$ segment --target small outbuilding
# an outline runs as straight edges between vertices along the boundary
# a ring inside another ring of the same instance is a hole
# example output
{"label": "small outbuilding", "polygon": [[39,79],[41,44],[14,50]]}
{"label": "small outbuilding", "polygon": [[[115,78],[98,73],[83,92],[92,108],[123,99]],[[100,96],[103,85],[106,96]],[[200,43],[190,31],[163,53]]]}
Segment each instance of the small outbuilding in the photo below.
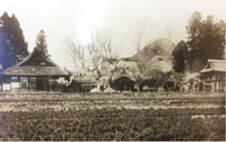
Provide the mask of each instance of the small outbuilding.
{"label": "small outbuilding", "polygon": [[41,54],[38,50],[34,50],[28,57],[14,66],[5,70],[1,73],[2,77],[0,81],[0,86],[1,84],[2,91],[55,91],[59,90],[60,86],[59,88],[57,81],[60,78],[65,80],[69,80],[69,73],[62,69],[50,59],[46,56]]}
{"label": "small outbuilding", "polygon": [[203,80],[203,91],[213,91],[211,92],[220,91],[225,91],[225,71],[226,61],[224,60],[217,60],[209,59],[207,65],[200,71],[201,75],[201,79]]}

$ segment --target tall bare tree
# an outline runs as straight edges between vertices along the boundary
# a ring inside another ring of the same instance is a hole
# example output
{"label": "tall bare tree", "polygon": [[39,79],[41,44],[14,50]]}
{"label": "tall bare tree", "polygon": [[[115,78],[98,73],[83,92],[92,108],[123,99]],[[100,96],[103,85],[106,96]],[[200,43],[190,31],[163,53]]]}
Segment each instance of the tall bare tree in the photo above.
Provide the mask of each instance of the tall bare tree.
{"label": "tall bare tree", "polygon": [[114,42],[113,37],[110,31],[108,30],[104,30],[99,32],[95,31],[97,32],[92,32],[91,41],[91,43],[87,45],[88,49],[88,50],[90,54],[91,55],[95,53],[99,53],[113,55],[119,54],[121,49],[120,50],[121,44],[122,43],[118,44],[115,40]]}
{"label": "tall bare tree", "polygon": [[[179,41],[179,36],[178,38],[179,35],[177,31],[177,28],[175,26],[169,25],[167,26],[166,27],[166,37],[170,40],[175,44],[177,44]],[[181,39],[181,34],[180,37]]]}
{"label": "tall bare tree", "polygon": [[68,52],[71,58],[71,60],[70,60],[75,66],[75,68],[79,68],[84,69],[85,67],[85,60],[84,62],[85,56],[85,45],[81,44],[81,43],[75,36],[71,36],[66,39],[66,43],[68,48]]}
{"label": "tall bare tree", "polygon": [[141,49],[151,43],[154,39],[154,36],[153,38],[151,31],[152,33],[152,28],[150,24],[149,26],[147,21],[137,21],[140,23],[137,23],[136,28],[136,30],[134,31],[132,40],[134,43],[136,47],[137,53],[139,53]]}
{"label": "tall bare tree", "polygon": [[97,67],[102,65],[102,63],[106,61],[112,63],[117,59],[119,54],[120,54],[121,47],[122,47],[120,43],[115,42],[111,33],[107,30],[99,32],[93,32],[92,35],[91,39],[91,43],[87,45],[87,48],[89,52],[90,60],[91,63],[93,67],[94,68],[96,69],[99,68]]}
{"label": "tall bare tree", "polygon": [[108,79],[104,82],[107,82],[107,87],[110,84],[112,75],[114,72],[116,68],[116,66],[119,60],[120,50],[121,52],[122,45],[120,42],[116,42],[112,33],[108,30],[103,30],[99,32],[93,32],[92,35],[92,40],[91,44],[89,44],[87,49],[88,49],[90,56],[90,60],[89,60],[92,67],[92,71],[95,72],[95,78],[100,82],[99,85],[101,85],[101,80],[104,79]]}

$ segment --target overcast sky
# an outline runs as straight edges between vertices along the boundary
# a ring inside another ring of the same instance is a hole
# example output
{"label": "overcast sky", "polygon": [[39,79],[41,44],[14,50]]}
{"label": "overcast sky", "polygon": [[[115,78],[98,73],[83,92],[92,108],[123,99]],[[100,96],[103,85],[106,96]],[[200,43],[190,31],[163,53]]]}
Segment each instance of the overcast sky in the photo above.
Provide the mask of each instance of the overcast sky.
{"label": "overcast sky", "polygon": [[177,40],[186,39],[186,31],[185,27],[188,23],[189,18],[193,12],[198,11],[202,14],[203,18],[206,18],[206,16],[211,15],[216,19],[220,20],[221,19],[225,21],[225,6],[226,8],[225,0],[0,0],[0,15],[7,11],[9,15],[15,14],[19,21],[22,29],[24,33],[25,39],[28,43],[29,51],[32,52],[35,45],[37,35],[42,28],[46,32],[48,48],[52,60],[62,67],[70,68],[72,64],[68,63],[65,42],[65,38],[70,35],[76,33],[83,42],[87,42],[87,38],[90,37],[91,29],[100,30],[104,28],[110,29],[114,37],[118,42],[122,42],[123,44],[122,56],[126,56],[133,55],[136,51],[135,46],[132,41],[132,37],[140,23],[147,23],[149,29],[153,38],[168,38],[167,29],[169,29]]}

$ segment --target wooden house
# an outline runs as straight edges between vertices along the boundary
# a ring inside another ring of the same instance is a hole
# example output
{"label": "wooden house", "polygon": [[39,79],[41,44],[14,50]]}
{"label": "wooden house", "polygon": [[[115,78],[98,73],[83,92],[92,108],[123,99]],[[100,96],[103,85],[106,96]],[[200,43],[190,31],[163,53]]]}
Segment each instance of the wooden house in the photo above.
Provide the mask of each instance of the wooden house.
{"label": "wooden house", "polygon": [[60,78],[64,78],[65,80],[69,80],[69,73],[62,69],[50,59],[47,57],[41,54],[38,50],[34,50],[28,57],[14,66],[5,70],[1,73],[2,77],[0,81],[0,86],[1,84],[2,91],[50,91],[54,91],[58,90],[59,86],[58,87],[57,80]]}
{"label": "wooden house", "polygon": [[201,79],[203,80],[203,91],[213,91],[211,92],[220,91],[225,91],[225,73],[226,61],[224,60],[215,60],[209,59],[207,65],[200,71],[201,75]]}

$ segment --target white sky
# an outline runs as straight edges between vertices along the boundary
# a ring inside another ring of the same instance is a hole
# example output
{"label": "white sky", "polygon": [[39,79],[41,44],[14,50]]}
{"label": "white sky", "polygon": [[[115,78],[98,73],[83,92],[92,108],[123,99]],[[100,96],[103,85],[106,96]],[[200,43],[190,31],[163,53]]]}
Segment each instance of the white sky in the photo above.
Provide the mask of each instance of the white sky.
{"label": "white sky", "polygon": [[85,42],[93,29],[99,30],[103,28],[107,28],[111,30],[114,36],[118,42],[123,42],[122,56],[126,56],[133,55],[136,51],[135,46],[131,37],[139,26],[139,22],[145,21],[147,22],[151,32],[151,36],[155,38],[162,37],[167,37],[166,29],[170,29],[173,35],[179,40],[186,38],[186,31],[185,27],[188,23],[189,18],[193,12],[198,11],[202,14],[203,18],[206,18],[206,16],[211,15],[216,19],[220,20],[221,19],[225,21],[225,9],[226,7],[225,0],[0,0],[0,15],[7,11],[9,15],[15,14],[19,21],[22,29],[24,33],[25,39],[28,43],[29,51],[33,51],[37,35],[42,28],[46,32],[48,48],[52,60],[62,67],[65,66],[70,69],[72,65],[68,61],[68,56],[66,52],[65,38],[73,33],[79,34],[81,40]]}

